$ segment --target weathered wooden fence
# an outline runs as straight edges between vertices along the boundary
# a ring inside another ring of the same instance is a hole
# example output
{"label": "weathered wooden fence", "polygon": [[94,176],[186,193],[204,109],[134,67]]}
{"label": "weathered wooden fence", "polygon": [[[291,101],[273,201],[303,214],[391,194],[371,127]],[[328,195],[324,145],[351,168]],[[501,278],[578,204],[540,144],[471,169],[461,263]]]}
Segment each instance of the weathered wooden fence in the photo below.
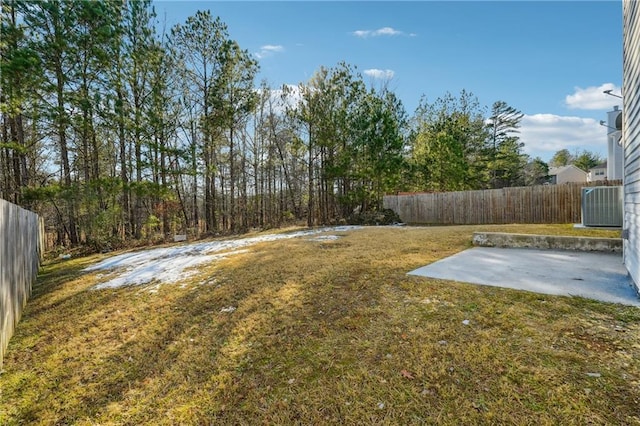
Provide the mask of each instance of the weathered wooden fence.
{"label": "weathered wooden fence", "polygon": [[384,207],[394,210],[405,223],[450,225],[457,224],[498,224],[521,223],[579,223],[581,219],[581,188],[587,186],[622,185],[621,181],[582,183],[573,183],[557,185],[546,185],[485,190],[438,193],[420,193],[388,195],[383,198]]}
{"label": "weathered wooden fence", "polygon": [[31,293],[32,285],[36,278],[42,253],[44,229],[43,225],[37,214],[30,212],[4,200],[0,199],[0,367],[2,364],[5,351],[16,324],[19,320],[24,306]]}

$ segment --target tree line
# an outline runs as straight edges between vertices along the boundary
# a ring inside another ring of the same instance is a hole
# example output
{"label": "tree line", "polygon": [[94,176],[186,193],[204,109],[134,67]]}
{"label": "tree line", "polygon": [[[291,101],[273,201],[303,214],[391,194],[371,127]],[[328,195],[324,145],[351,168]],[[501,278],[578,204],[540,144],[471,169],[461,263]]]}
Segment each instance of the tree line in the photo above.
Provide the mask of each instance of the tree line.
{"label": "tree line", "polygon": [[208,11],[200,11],[172,28],[161,28],[150,0],[43,0],[39,1],[7,0],[3,1],[0,49],[1,121],[0,158],[0,197],[41,213],[61,245],[87,244],[99,249],[134,240],[166,238],[174,233],[210,234],[239,232],[303,221],[309,226],[345,222],[364,212],[381,211],[383,194],[398,191],[447,191],[537,184],[545,181],[549,166],[524,154],[517,133],[523,114],[503,101],[495,102],[488,112],[472,93],[446,94],[430,102],[425,96],[412,116],[389,87],[369,88],[356,68],[345,63],[319,68],[310,80],[297,85],[274,88],[255,79],[260,67],[254,56],[230,37],[227,25]]}

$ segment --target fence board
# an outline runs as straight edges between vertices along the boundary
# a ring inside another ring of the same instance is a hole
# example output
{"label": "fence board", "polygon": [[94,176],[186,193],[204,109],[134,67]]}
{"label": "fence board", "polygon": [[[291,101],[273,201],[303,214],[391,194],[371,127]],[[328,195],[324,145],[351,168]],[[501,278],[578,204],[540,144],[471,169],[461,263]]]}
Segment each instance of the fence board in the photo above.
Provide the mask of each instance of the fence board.
{"label": "fence board", "polygon": [[0,366],[2,366],[5,351],[8,345],[9,340],[21,315],[24,306],[31,293],[32,285],[36,278],[40,262],[43,245],[43,223],[37,215],[4,200],[0,199]]}
{"label": "fence board", "polygon": [[394,210],[404,222],[413,223],[446,225],[459,224],[497,224],[520,223],[579,223],[581,219],[581,188],[588,186],[615,186],[623,184],[620,180],[585,183],[573,183],[558,185],[547,185],[484,190],[437,193],[386,195],[383,201],[384,207]]}

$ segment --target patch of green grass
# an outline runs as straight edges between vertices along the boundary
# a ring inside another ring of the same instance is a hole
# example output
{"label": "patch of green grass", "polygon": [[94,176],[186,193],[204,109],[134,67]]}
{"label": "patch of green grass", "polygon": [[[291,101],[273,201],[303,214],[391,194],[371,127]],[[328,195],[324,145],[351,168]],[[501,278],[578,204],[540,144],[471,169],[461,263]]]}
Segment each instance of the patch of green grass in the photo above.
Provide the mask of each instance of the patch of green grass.
{"label": "patch of green grass", "polygon": [[[640,314],[638,309],[577,298],[560,297],[407,276],[406,272],[467,248],[474,230],[565,235],[574,229],[556,225],[509,225],[474,227],[374,228],[340,233],[344,237],[335,241],[284,240],[252,246],[249,251],[212,264],[180,283],[162,285],[156,294],[139,287],[95,291],[98,275],[80,271],[100,256],[46,265],[10,344],[0,380],[0,424],[416,424],[640,424]],[[232,313],[221,310],[230,306],[237,308]]]}

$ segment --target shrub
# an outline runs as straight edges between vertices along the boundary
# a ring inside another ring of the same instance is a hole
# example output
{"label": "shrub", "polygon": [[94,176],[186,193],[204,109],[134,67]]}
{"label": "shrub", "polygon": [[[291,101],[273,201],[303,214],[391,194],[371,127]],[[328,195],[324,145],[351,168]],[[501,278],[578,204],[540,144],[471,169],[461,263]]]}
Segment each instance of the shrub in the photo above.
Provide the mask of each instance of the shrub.
{"label": "shrub", "polygon": [[390,209],[383,209],[381,210],[371,210],[355,213],[349,217],[348,222],[353,225],[389,225],[402,222],[400,218],[396,213],[396,212]]}

